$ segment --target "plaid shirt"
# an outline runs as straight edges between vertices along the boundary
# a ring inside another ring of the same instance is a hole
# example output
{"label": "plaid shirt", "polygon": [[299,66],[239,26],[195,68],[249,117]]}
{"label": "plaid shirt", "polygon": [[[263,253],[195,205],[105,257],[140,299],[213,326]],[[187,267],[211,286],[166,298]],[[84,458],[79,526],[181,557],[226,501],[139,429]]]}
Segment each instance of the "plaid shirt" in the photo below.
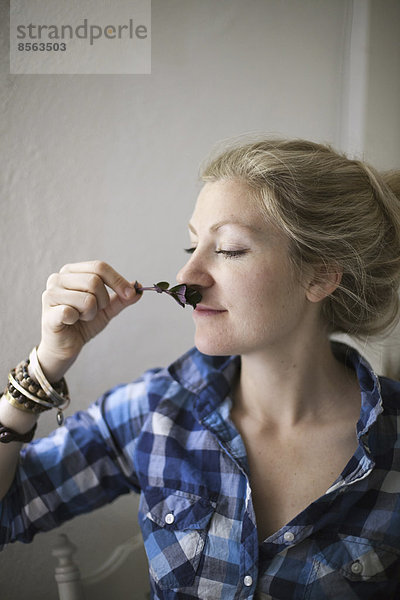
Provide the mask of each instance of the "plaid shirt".
{"label": "plaid shirt", "polygon": [[1,539],[3,543],[13,540],[30,541],[37,531],[48,530],[77,515],[92,510],[122,494],[133,490],[141,493],[139,520],[149,560],[153,599],[183,600],[197,598],[208,600],[250,599],[299,600],[400,599],[400,464],[399,407],[400,383],[376,376],[363,358],[347,347],[335,344],[335,352],[344,355],[357,372],[361,390],[362,406],[357,428],[359,446],[342,473],[325,494],[310,505],[290,522],[259,545],[244,445],[229,416],[231,406],[230,387],[239,366],[239,357],[207,357],[193,349],[168,369],[148,371],[139,381],[112,389],[86,411],[77,413],[51,435],[25,446],[14,483],[1,505]]}

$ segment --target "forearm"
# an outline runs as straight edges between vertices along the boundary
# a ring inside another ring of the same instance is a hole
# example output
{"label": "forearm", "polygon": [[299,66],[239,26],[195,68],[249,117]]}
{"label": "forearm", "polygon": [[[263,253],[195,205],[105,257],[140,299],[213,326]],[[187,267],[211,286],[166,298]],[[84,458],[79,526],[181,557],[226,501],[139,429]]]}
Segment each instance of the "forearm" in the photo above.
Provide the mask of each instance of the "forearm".
{"label": "forearm", "polygon": [[[13,481],[18,463],[19,454],[23,443],[31,440],[33,436],[37,419],[40,413],[46,410],[59,407],[58,411],[68,404],[68,391],[64,382],[60,382],[67,395],[60,395],[49,382],[41,367],[36,351],[33,350],[28,361],[19,364],[17,368],[12,370],[9,375],[9,382],[4,394],[0,398],[0,442],[0,474],[0,499],[6,495]],[[64,364],[59,367],[55,360],[49,362],[53,369],[46,369],[51,375],[66,370]],[[22,435],[22,439],[14,440]],[[53,366],[58,366],[58,370]],[[58,388],[60,384],[55,384]]]}
{"label": "forearm", "polygon": [[[7,444],[0,444],[0,498],[3,498],[9,489],[13,481],[18,461],[20,450],[23,444],[19,442],[14,441]],[[30,413],[19,410],[10,405],[5,396],[1,396],[0,401],[0,423],[5,426],[21,434],[27,433],[36,423],[37,417]]]}
{"label": "forearm", "polygon": [[86,410],[76,412],[68,417],[64,425],[45,437],[38,436],[34,443],[27,444],[22,448],[14,480],[7,494],[0,504],[0,548],[13,541],[30,542],[37,532],[50,530],[71,518],[111,502],[118,496],[138,489],[131,452],[133,434],[132,427],[132,415],[124,387],[118,386],[115,393],[106,394]]}

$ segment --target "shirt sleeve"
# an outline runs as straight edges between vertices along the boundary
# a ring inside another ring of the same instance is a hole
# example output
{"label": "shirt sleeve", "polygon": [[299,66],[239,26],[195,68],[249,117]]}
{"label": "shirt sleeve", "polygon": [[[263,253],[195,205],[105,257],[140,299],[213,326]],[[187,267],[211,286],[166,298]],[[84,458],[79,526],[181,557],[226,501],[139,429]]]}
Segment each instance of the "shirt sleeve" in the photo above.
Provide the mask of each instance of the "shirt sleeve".
{"label": "shirt sleeve", "polygon": [[133,491],[140,492],[134,466],[134,449],[144,421],[148,413],[148,386],[156,370],[146,372],[143,377],[131,384],[116,387],[107,393],[85,411],[80,411],[65,420],[65,424],[46,437],[35,440],[21,450],[19,465],[11,488],[0,503],[0,550],[11,541],[30,542],[36,533],[50,530],[75,516],[91,511],[114,500],[117,496]]}

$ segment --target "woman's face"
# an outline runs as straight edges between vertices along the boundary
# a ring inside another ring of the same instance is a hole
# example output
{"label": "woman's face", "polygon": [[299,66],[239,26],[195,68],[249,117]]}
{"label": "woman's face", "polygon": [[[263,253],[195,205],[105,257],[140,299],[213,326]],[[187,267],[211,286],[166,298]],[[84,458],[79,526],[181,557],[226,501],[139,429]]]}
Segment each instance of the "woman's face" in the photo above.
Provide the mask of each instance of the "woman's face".
{"label": "woman's face", "polygon": [[202,300],[193,313],[196,327],[195,342],[200,351],[210,355],[249,354],[275,348],[282,344],[290,343],[291,337],[296,335],[303,326],[310,308],[304,285],[299,282],[288,257],[288,241],[278,229],[267,222],[255,200],[251,197],[245,184],[234,180],[221,180],[205,184],[199,195],[189,227],[191,239],[190,259],[177,275],[177,281],[197,287],[202,294]]}

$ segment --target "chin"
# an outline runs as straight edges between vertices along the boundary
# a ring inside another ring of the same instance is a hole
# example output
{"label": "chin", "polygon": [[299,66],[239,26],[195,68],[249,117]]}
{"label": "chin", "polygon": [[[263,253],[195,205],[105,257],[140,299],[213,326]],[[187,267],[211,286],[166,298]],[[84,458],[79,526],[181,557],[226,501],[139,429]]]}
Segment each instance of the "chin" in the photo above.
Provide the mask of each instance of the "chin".
{"label": "chin", "polygon": [[199,338],[197,335],[195,338],[195,345],[198,350],[202,353],[211,356],[227,356],[239,354],[238,350],[233,344],[229,344],[227,340],[205,339]]}

